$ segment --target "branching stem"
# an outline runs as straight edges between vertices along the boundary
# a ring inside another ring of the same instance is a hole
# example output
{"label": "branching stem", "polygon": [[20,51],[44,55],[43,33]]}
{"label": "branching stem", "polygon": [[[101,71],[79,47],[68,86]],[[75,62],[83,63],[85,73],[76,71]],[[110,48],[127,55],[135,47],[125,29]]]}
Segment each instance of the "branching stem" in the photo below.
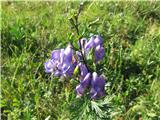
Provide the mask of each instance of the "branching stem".
{"label": "branching stem", "polygon": [[88,68],[85,58],[85,54],[84,56],[83,52],[82,48],[83,50],[82,46],[83,47],[81,43],[81,40],[82,36],[80,36],[79,32],[79,26],[78,19],[83,6],[83,4],[81,4],[79,8],[78,13],[74,16],[75,20],[75,24],[73,21],[73,18],[71,18],[72,23],[74,26],[76,30],[77,35],[81,37],[79,37],[78,41],[80,46],[78,47],[80,47],[80,51],[83,61],[86,66],[87,70],[90,71],[89,66]]}

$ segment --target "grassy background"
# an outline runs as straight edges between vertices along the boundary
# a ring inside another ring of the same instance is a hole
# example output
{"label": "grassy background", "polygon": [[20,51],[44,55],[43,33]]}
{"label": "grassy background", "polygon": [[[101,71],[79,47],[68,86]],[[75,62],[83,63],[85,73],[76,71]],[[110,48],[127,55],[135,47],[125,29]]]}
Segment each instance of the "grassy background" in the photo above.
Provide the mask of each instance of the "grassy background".
{"label": "grassy background", "polygon": [[[102,73],[105,75],[107,84],[106,87],[107,96],[99,101],[108,105],[103,107],[103,111],[97,112],[86,107],[87,101],[85,97],[80,100],[75,98],[75,94],[74,89],[76,85],[71,82],[59,82],[57,77],[50,80],[50,76],[44,72],[44,62],[50,57],[50,53],[53,49],[60,48],[64,48],[68,41],[73,41],[77,44],[77,37],[71,28],[68,19],[68,13],[71,14],[77,10],[80,2],[67,2],[1,2],[1,64],[2,68],[1,75],[1,115],[2,119],[19,120],[17,119],[29,120],[60,119],[58,120],[75,119],[98,119],[97,116],[104,116],[99,118],[121,120],[140,120],[141,118],[145,120],[156,120],[160,119],[160,36],[160,2],[84,2],[84,8],[79,18],[80,26],[80,33],[83,33],[85,37],[89,37],[90,33],[95,34],[101,34],[104,40],[104,44],[106,53],[105,58],[102,62]],[[96,23],[89,27],[87,26],[97,19],[99,19]]]}

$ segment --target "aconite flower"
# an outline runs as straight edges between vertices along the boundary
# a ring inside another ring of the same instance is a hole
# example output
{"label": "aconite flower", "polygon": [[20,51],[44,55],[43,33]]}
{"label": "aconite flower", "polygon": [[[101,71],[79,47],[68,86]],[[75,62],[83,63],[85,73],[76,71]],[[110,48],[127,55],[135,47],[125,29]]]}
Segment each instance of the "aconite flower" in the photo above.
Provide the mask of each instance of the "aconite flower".
{"label": "aconite flower", "polygon": [[90,95],[91,99],[96,99],[101,97],[105,95],[105,81],[103,77],[102,76],[98,76],[96,72],[93,72],[92,76],[91,85]]}
{"label": "aconite flower", "polygon": [[[87,56],[90,50],[93,49],[93,54],[95,63],[96,63],[101,60],[102,60],[103,56],[104,58],[105,53],[103,45],[103,41],[101,37],[98,35],[96,36],[91,36],[90,40],[87,42],[87,40],[83,38],[80,43],[83,43],[82,48],[85,57],[86,56]],[[81,58],[81,57],[80,53],[77,52],[78,57]]]}
{"label": "aconite flower", "polygon": [[[105,51],[103,46],[103,42],[102,38],[98,35],[94,36],[91,36],[90,40],[88,42],[86,38],[83,38],[78,41],[78,45],[80,49],[74,53],[73,46],[70,44],[64,49],[53,50],[51,55],[51,59],[50,59],[44,64],[46,73],[50,73],[55,76],[60,78],[60,80],[62,80],[66,79],[66,77],[70,78],[71,77],[75,77],[79,78],[79,83],[76,87],[76,91],[77,97],[81,97],[84,94],[85,90],[87,94],[90,94],[90,98],[93,99],[97,99],[105,95],[105,79],[101,76],[100,76],[95,72],[93,72],[91,68],[93,68],[87,65],[88,60],[92,60],[96,63],[103,59],[104,55],[105,55]],[[77,76],[76,77],[77,73],[79,73],[79,76]],[[93,61],[89,61],[89,63],[91,62]]]}
{"label": "aconite flower", "polygon": [[56,76],[71,76],[73,74],[74,70],[75,66],[76,68],[76,63],[77,63],[75,58],[74,58],[72,46],[70,45],[68,45],[66,49],[53,50],[52,53],[52,59],[51,59],[46,62],[45,63],[45,70],[47,73],[51,73],[55,75]]}
{"label": "aconite flower", "polygon": [[84,92],[87,88],[88,87],[90,86],[91,79],[91,75],[89,72],[84,78],[84,79],[80,81],[80,83],[76,88],[76,92],[78,97],[81,97],[82,96]]}

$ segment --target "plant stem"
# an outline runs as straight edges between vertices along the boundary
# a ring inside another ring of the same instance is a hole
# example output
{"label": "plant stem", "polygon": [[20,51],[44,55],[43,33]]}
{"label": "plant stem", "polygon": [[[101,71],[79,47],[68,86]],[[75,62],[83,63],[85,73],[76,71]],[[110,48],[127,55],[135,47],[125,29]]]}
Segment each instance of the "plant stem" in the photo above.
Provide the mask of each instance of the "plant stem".
{"label": "plant stem", "polygon": [[87,70],[90,71],[89,67],[88,67],[83,53],[82,48],[81,40],[82,36],[79,35],[79,28],[78,18],[80,14],[82,8],[81,4],[78,12],[78,13],[75,17],[75,22],[76,20],[75,26],[77,33],[78,36],[80,36],[80,38],[78,40],[80,47],[80,52],[82,56],[83,61],[86,66]]}
{"label": "plant stem", "polygon": [[87,65],[84,55],[82,51],[82,46],[79,38],[80,51],[80,52],[82,56],[83,61],[86,66],[87,70],[90,71],[89,67]]}
{"label": "plant stem", "polygon": [[78,40],[80,47],[80,51],[82,58],[83,61],[86,66],[87,70],[90,71],[89,67],[87,65],[84,54],[83,54],[81,41],[79,40],[83,37],[81,36],[80,35],[79,30],[79,26],[78,19],[83,6],[83,4],[80,4],[80,6],[77,14],[74,16],[75,22],[74,22],[73,18],[69,19],[72,25],[75,27],[77,35],[80,36]]}

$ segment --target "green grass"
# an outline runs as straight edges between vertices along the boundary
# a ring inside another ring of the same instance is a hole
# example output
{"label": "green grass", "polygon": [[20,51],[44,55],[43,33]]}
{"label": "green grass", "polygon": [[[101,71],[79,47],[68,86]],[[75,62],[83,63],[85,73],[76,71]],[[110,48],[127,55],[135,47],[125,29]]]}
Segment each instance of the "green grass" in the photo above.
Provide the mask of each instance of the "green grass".
{"label": "green grass", "polygon": [[[101,34],[104,40],[104,44],[106,53],[105,58],[101,63],[102,64],[101,71],[106,76],[106,96],[98,101],[89,101],[85,95],[82,99],[77,99],[74,90],[76,85],[73,81],[67,82],[59,82],[58,78],[54,78],[50,81],[50,76],[44,72],[44,62],[50,57],[50,53],[53,49],[65,47],[69,41],[73,41],[76,45],[78,37],[70,26],[71,26],[68,19],[69,12],[71,14],[77,10],[80,2],[62,2],[1,2],[1,64],[2,68],[1,75],[1,115],[2,119],[16,120],[20,119],[25,120],[51,120],[55,119],[62,120],[79,119],[90,120],[99,119],[132,120],[137,120],[141,118],[144,120],[156,120],[160,119],[160,45],[160,2],[89,2],[85,2],[83,10],[79,18],[80,26],[79,26],[81,34],[88,38],[90,34]],[[88,27],[89,24],[97,20],[97,22]]]}

